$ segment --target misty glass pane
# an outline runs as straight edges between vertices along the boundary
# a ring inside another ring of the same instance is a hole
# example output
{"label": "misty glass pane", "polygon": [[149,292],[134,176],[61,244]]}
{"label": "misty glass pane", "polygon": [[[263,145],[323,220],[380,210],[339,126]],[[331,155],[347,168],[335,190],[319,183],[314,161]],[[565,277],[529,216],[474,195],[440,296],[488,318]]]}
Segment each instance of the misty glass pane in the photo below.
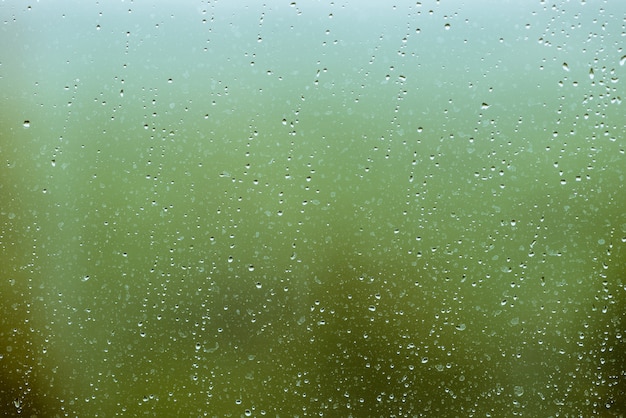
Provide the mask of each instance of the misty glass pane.
{"label": "misty glass pane", "polygon": [[7,1],[0,3],[0,407],[6,416],[494,416],[623,416],[626,412],[626,114],[624,106],[626,69],[626,2],[622,1],[266,1]]}

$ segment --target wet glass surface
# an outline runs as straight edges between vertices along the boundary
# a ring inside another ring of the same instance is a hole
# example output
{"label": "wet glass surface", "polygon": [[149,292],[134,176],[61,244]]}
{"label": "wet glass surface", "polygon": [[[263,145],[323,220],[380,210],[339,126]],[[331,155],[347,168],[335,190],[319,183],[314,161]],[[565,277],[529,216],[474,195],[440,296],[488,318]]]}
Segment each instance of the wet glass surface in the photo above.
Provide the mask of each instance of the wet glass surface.
{"label": "wet glass surface", "polygon": [[626,413],[624,324],[626,259],[624,77],[625,4],[617,1],[533,2],[251,2],[8,2],[0,5],[0,157],[0,295],[0,407],[8,414],[47,416],[618,416]]}

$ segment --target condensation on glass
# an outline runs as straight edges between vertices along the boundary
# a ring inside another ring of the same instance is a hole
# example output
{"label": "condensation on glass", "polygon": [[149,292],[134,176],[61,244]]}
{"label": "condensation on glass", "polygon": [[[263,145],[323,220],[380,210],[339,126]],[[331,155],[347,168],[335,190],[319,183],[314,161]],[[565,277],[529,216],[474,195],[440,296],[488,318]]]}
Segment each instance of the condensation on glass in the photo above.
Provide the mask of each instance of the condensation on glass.
{"label": "condensation on glass", "polygon": [[0,220],[0,403],[5,415],[48,416],[616,416],[626,415],[625,356],[626,261],[624,79],[626,56],[624,45],[626,4],[618,1],[541,1],[255,2],[251,1],[26,3],[10,0],[0,7],[2,42],[0,49]]}

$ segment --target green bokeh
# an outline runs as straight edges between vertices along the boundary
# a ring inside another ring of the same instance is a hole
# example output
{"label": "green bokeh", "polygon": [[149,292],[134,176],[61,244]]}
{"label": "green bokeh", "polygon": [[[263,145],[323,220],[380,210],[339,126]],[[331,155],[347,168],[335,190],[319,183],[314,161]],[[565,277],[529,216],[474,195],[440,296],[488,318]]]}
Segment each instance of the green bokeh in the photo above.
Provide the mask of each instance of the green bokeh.
{"label": "green bokeh", "polygon": [[617,416],[626,413],[624,337],[626,216],[623,87],[625,53],[622,48],[624,7],[620,2],[550,5],[544,2],[484,2],[470,6],[460,2],[308,4],[236,2],[201,3],[156,1],[139,4],[9,3],[1,7],[0,90],[1,219],[0,242],[0,400],[3,413],[43,416],[320,416]]}

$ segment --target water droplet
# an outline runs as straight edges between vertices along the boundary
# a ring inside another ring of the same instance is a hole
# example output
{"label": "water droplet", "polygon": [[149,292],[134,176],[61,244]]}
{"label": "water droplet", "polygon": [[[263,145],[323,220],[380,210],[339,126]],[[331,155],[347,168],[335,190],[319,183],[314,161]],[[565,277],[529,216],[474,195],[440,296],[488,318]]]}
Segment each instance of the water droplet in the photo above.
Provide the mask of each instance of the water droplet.
{"label": "water droplet", "polygon": [[519,397],[523,395],[524,394],[524,390],[523,386],[516,386],[515,385],[514,390],[515,395]]}
{"label": "water droplet", "polygon": [[30,122],[29,120],[25,120],[23,123],[24,128],[29,128],[30,126]]}
{"label": "water droplet", "polygon": [[564,70],[569,72],[570,70],[568,65],[565,61],[562,65],[562,67]]}

